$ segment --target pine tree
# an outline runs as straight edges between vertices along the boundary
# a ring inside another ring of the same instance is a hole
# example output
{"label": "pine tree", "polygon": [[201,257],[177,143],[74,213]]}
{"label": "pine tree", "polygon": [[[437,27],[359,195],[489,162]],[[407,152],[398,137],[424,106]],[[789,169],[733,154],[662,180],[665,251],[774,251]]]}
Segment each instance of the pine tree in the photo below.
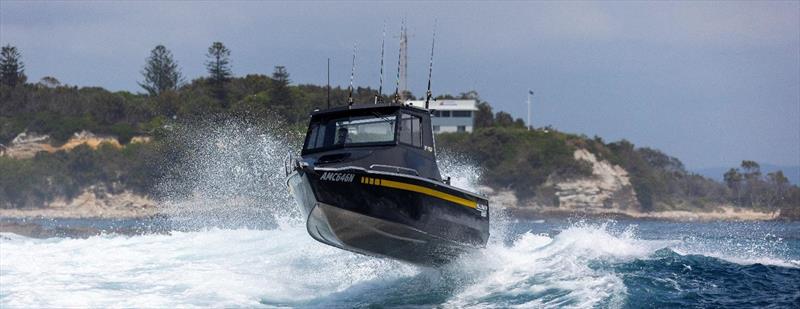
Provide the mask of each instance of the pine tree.
{"label": "pine tree", "polygon": [[214,42],[208,49],[206,67],[210,75],[209,80],[215,97],[223,102],[223,106],[227,107],[225,100],[226,97],[225,84],[232,76],[232,72],[230,64],[230,50],[220,42]]}
{"label": "pine tree", "polygon": [[24,74],[24,64],[21,60],[21,53],[13,46],[7,45],[2,47],[0,54],[0,83],[8,86],[13,87],[26,81],[26,77]]}
{"label": "pine tree", "polygon": [[270,97],[273,105],[281,107],[288,107],[291,103],[291,94],[289,88],[290,81],[288,73],[284,66],[276,66],[272,76],[273,81],[270,93]]}
{"label": "pine tree", "polygon": [[145,79],[145,81],[138,84],[143,88],[152,96],[157,96],[166,91],[171,90],[176,90],[183,82],[183,77],[177,63],[173,58],[171,52],[162,45],[157,45],[151,52],[150,57],[146,58],[146,63],[142,73]]}
{"label": "pine tree", "polygon": [[209,60],[205,63],[210,76],[210,80],[215,83],[223,83],[229,80],[232,76],[232,72],[230,64],[230,51],[222,42],[214,42],[208,49],[207,57]]}

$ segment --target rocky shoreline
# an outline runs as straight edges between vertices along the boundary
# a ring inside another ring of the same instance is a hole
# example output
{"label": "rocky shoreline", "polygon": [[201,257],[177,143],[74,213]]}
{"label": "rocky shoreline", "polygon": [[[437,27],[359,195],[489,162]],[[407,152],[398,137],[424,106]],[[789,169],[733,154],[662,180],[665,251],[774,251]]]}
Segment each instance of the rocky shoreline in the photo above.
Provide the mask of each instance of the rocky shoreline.
{"label": "rocky shoreline", "polygon": [[82,191],[79,195],[71,199],[59,198],[40,208],[22,208],[0,209],[0,218],[67,218],[71,219],[84,218],[127,219],[150,217],[158,215],[159,209],[158,203],[148,197],[128,191],[113,193],[109,192],[105,186],[90,186]]}
{"label": "rocky shoreline", "polygon": [[557,218],[596,218],[619,219],[655,220],[670,221],[699,221],[703,222],[708,221],[764,221],[783,220],[787,218],[782,217],[780,211],[770,212],[761,212],[752,210],[740,209],[736,209],[728,206],[724,206],[713,211],[706,212],[674,211],[659,211],[643,213],[634,211],[612,210],[578,211],[573,211],[558,209],[552,209],[537,207],[517,207],[505,208],[512,217],[528,219]]}
{"label": "rocky shoreline", "polygon": [[[679,221],[751,221],[796,220],[790,213],[782,215],[780,210],[769,212],[739,208],[728,205],[722,205],[703,211],[674,210],[664,211],[642,212],[635,207],[593,207],[581,202],[582,208],[569,204],[562,207],[538,204],[534,202],[522,203],[510,191],[496,191],[486,187],[482,187],[478,190],[489,196],[492,208],[505,210],[512,217],[528,219],[555,218],[616,218]],[[164,215],[166,206],[148,197],[127,191],[112,194],[103,186],[91,186],[71,200],[57,199],[41,208],[28,208],[0,209],[0,219],[136,219],[149,218]],[[0,231],[4,230],[0,225]]]}

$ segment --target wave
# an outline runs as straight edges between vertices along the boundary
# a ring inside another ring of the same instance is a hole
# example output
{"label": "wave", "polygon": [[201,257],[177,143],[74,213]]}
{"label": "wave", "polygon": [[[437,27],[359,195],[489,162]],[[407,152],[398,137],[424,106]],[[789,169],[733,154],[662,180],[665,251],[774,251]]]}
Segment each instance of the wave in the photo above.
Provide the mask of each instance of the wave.
{"label": "wave", "polygon": [[[168,307],[179,305],[206,307],[255,306],[325,307],[398,306],[489,307],[566,307],[621,306],[643,299],[641,288],[650,284],[669,296],[680,292],[674,287],[698,280],[713,281],[705,272],[689,278],[686,272],[715,269],[720,273],[743,267],[766,267],[771,272],[796,281],[800,269],[773,266],[732,264],[715,258],[694,254],[680,254],[668,248],[673,241],[638,240],[633,226],[616,233],[608,224],[573,224],[552,237],[528,232],[518,235],[510,244],[494,243],[485,249],[468,254],[440,269],[422,268],[389,260],[358,255],[320,244],[309,238],[302,224],[291,223],[269,230],[211,228],[207,230],[133,236],[103,235],[80,239],[61,238],[35,239],[5,233],[0,239],[0,302],[3,307]],[[782,292],[793,286],[784,284]],[[726,274],[729,280],[737,274]]]}

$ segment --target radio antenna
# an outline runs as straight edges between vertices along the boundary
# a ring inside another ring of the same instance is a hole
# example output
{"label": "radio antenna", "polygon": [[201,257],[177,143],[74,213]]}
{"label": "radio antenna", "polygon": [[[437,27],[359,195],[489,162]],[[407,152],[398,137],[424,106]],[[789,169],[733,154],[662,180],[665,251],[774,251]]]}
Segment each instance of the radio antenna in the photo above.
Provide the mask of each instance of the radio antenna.
{"label": "radio antenna", "polygon": [[382,93],[383,80],[384,70],[384,59],[385,49],[386,27],[386,21],[384,20],[382,40],[381,54],[380,69],[380,78],[379,89],[377,94],[375,98],[375,103],[376,105],[379,101],[383,102]]}
{"label": "radio antenna", "polygon": [[427,88],[425,105],[425,109],[429,109],[429,103],[432,96],[431,86],[432,72],[434,52],[436,32],[436,21],[434,21],[433,37],[432,40],[431,53],[429,67],[429,72]]}
{"label": "radio antenna", "polygon": [[401,29],[400,40],[401,42],[398,55],[398,61],[396,81],[396,88],[394,98],[394,102],[395,104],[399,104],[400,96],[399,92],[400,80],[400,73],[402,54],[403,42],[402,44],[403,38],[402,36],[405,30],[405,20],[404,18],[401,22]]}
{"label": "radio antenna", "polygon": [[330,108],[330,58],[327,58],[327,86],[326,90],[327,94],[327,108]]}
{"label": "radio antenna", "polygon": [[350,80],[349,93],[348,102],[348,106],[353,105],[354,101],[353,100],[353,84],[355,68],[356,64],[355,65],[356,51],[357,43],[354,43],[353,51],[352,64]]}

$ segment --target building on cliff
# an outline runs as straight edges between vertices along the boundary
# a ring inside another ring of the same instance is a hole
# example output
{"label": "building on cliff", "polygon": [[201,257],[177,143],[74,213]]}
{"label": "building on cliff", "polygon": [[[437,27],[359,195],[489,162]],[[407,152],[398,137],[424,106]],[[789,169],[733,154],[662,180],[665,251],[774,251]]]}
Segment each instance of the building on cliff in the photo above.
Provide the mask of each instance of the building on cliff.
{"label": "building on cliff", "polygon": [[[472,132],[474,127],[474,121],[475,113],[478,109],[476,100],[450,100],[444,99],[431,101],[428,108],[433,111],[433,116],[431,119],[434,133],[455,132]],[[426,101],[422,100],[412,100],[405,103],[417,107],[424,107]]]}

